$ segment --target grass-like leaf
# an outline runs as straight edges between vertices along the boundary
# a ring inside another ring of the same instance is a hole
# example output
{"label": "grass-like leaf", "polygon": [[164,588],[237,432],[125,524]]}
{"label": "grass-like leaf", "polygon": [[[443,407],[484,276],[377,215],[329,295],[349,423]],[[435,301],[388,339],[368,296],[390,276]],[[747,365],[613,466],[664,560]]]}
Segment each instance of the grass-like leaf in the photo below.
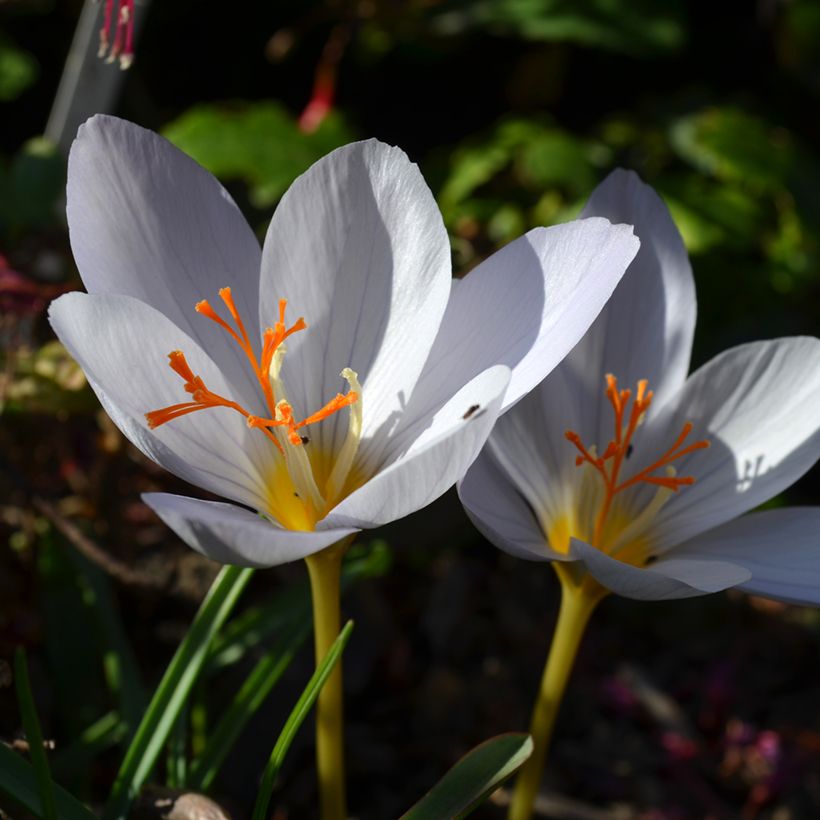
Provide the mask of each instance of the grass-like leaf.
{"label": "grass-like leaf", "polygon": [[353,621],[348,621],[311,678],[288,718],[279,736],[263,773],[251,820],[265,820],[267,809],[275,782],[286,754],[297,732],[316,700],[323,686],[342,654],[353,628]]}
{"label": "grass-like leaf", "polygon": [[483,802],[528,759],[532,752],[532,740],[528,734],[509,733],[497,736],[477,746],[466,755],[414,806],[402,816],[401,820],[428,820],[432,818],[463,818]]}
{"label": "grass-like leaf", "polygon": [[225,621],[253,573],[251,569],[226,566],[219,573],[201,606],[186,636],[177,650],[156,690],[128,749],[116,779],[106,808],[105,817],[112,820],[127,816],[130,805],[156,764],[157,760],[201,670],[214,637]]}
{"label": "grass-like leaf", "polygon": [[[0,793],[18,804],[37,817],[47,817],[40,782],[34,768],[18,754],[0,742]],[[69,793],[57,785],[53,783],[52,792],[57,815],[62,820],[95,820],[95,815]]]}
{"label": "grass-like leaf", "polygon": [[22,648],[18,648],[15,654],[15,679],[17,696],[23,725],[29,745],[29,751],[41,797],[41,816],[46,820],[54,820],[58,818],[48,761],[44,746],[42,734],[36,708],[31,690],[27,664],[25,654]]}
{"label": "grass-like leaf", "polygon": [[303,622],[260,659],[214,728],[202,753],[192,764],[188,780],[188,786],[195,789],[207,790],[211,785],[225,759],[244,728],[265,700],[288,666],[296,652],[310,633],[310,623]]}

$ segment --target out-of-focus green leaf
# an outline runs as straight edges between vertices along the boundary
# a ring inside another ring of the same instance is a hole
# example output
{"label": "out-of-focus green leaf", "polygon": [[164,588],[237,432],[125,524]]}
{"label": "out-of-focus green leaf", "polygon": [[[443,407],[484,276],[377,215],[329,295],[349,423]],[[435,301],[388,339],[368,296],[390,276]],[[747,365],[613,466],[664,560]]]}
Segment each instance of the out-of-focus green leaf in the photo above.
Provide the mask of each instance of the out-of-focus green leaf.
{"label": "out-of-focus green leaf", "polygon": [[54,791],[39,720],[31,689],[26,658],[23,648],[18,648],[15,654],[14,670],[18,703],[26,736],[29,744],[29,751],[35,774],[42,807],[41,814],[43,820],[58,820]]}
{"label": "out-of-focus green leaf", "polygon": [[486,799],[529,758],[532,752],[532,741],[529,735],[509,733],[490,739],[472,750],[455,765],[415,806],[402,816],[401,820],[426,820],[430,818],[461,818],[466,816]]}
{"label": "out-of-focus green leaf", "polygon": [[27,141],[13,159],[6,173],[0,176],[0,229],[13,230],[49,225],[58,219],[57,202],[65,191],[66,171],[65,163],[54,145],[43,137],[36,137]]}
{"label": "out-of-focus green leaf", "polygon": [[445,4],[434,20],[435,27],[441,34],[457,34],[471,28],[487,29],[493,32],[535,40],[574,42],[632,54],[676,51],[684,43],[686,35],[681,3],[658,0],[457,0]]}
{"label": "out-of-focus green leaf", "polygon": [[33,55],[12,45],[4,39],[0,39],[0,102],[7,102],[15,99],[34,83],[37,78],[39,71],[38,65]]}
{"label": "out-of-focus green leaf", "polygon": [[66,778],[88,772],[93,759],[103,751],[121,742],[128,735],[129,727],[116,712],[108,712],[86,728],[74,741],[57,749],[52,759],[52,765],[56,776]]}
{"label": "out-of-focus green leaf", "polygon": [[338,114],[331,113],[314,133],[306,134],[300,130],[294,117],[280,104],[274,101],[253,103],[211,104],[196,106],[166,126],[163,133],[172,142],[221,179],[240,179],[249,185],[251,201],[258,207],[265,208],[275,203],[295,178],[318,159],[333,149],[356,138]]}
{"label": "out-of-focus green leaf", "polygon": [[703,171],[725,181],[741,181],[763,187],[785,186],[794,165],[795,151],[791,135],[785,129],[773,126],[754,116],[736,109],[714,107],[678,119],[672,127],[670,136],[672,145],[681,157]]}
{"label": "out-of-focus green leaf", "polygon": [[[38,818],[45,816],[43,798],[35,770],[18,754],[0,742],[0,793],[19,804]],[[95,820],[95,816],[81,803],[68,792],[54,783],[53,788],[58,817],[62,820]]]}

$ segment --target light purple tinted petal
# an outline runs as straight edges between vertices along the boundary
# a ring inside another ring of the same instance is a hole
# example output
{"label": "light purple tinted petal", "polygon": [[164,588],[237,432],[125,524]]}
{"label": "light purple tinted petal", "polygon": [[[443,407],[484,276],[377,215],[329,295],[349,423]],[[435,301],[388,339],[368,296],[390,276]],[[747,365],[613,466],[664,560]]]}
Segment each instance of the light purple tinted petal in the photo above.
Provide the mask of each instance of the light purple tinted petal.
{"label": "light purple tinted petal", "polygon": [[214,323],[196,313],[193,306],[203,298],[220,305],[217,290],[228,285],[253,342],[259,338],[258,317],[259,270],[261,253],[258,241],[230,196],[213,176],[157,134],[115,117],[98,115],[88,120],[81,128],[71,150],[68,169],[67,212],[72,249],[84,283],[89,293],[130,295],[156,308],[198,342],[243,392],[252,387],[247,362],[237,346]]}
{"label": "light purple tinted petal", "polygon": [[356,529],[325,530],[321,532],[303,532],[282,529],[258,515],[235,505],[161,493],[148,493],[141,496],[147,505],[190,547],[214,561],[246,567],[269,567],[301,559],[335,543],[354,533]]}
{"label": "light purple tinted petal", "polygon": [[612,225],[604,219],[589,219],[531,231],[500,250],[455,284],[442,325],[422,377],[411,400],[408,418],[423,417],[452,395],[453,388],[493,364],[503,364],[512,368],[512,377],[503,408],[507,409],[543,379],[581,338],[610,295],[639,246],[628,225]]}
{"label": "light purple tinted petal", "polygon": [[500,366],[489,369],[475,378],[454,396],[436,415],[431,426],[402,453],[390,453],[391,461],[372,478],[333,509],[325,521],[328,526],[374,527],[403,517],[427,505],[440,496],[463,476],[485,442],[496,419],[509,381],[509,369]]}
{"label": "light purple tinted petal", "polygon": [[613,373],[622,388],[634,388],[638,380],[647,379],[655,395],[652,414],[683,384],[687,374],[696,317],[696,304],[694,282],[687,254],[681,237],[660,197],[633,172],[616,170],[594,191],[583,212],[585,216],[601,216],[614,221],[632,224],[641,244],[639,251],[611,298],[581,342],[560,365],[563,381],[576,383],[579,396],[579,419],[573,428],[586,440],[604,446],[611,436],[612,418],[604,398],[605,374]]}
{"label": "light purple tinted petal", "polygon": [[485,446],[470,468],[458,487],[459,497],[471,521],[484,536],[497,547],[517,557],[532,560],[555,560],[561,557],[547,545],[547,540],[532,509],[523,495],[519,492],[503,469],[496,463],[490,447]]}
{"label": "light purple tinted petal", "polygon": [[745,568],[751,573],[751,578],[740,587],[749,593],[797,604],[820,605],[820,507],[775,509],[749,514],[700,535],[676,548],[671,554],[683,558],[727,560]]}
{"label": "light purple tinted petal", "polygon": [[[260,311],[263,326],[276,321],[278,299],[288,298],[288,316],[305,318],[308,329],[289,338],[282,376],[297,415],[304,416],[316,411],[344,387],[339,372],[348,366],[358,373],[363,389],[363,435],[366,439],[392,424],[408,400],[431,346],[446,306],[451,280],[449,239],[434,200],[417,167],[398,149],[372,140],[344,146],[322,159],[294,182],[275,212],[264,245]],[[313,438],[322,449],[337,449],[347,430],[346,414],[337,414],[316,427]]]}
{"label": "light purple tinted petal", "polygon": [[662,508],[653,526],[659,550],[667,549],[731,519],[759,505],[792,484],[820,457],[820,341],[807,337],[795,337],[743,345],[724,352],[693,374],[662,415],[651,421],[636,439],[631,463],[639,467],[669,448],[686,420],[695,424],[690,441],[706,437],[712,445],[674,462],[679,475],[695,477],[695,484],[681,489]]}
{"label": "light purple tinted petal", "polygon": [[739,585],[749,579],[750,573],[742,567],[718,560],[678,559],[662,559],[645,568],[639,568],[620,561],[581,541],[573,539],[571,545],[571,554],[583,562],[589,572],[600,584],[619,595],[639,600],[662,600],[693,597],[716,592]]}
{"label": "light purple tinted petal", "polygon": [[174,349],[182,349],[194,373],[201,376],[210,390],[231,399],[231,387],[204,351],[159,311],[129,296],[71,293],[61,297],[51,304],[50,319],[56,333],[85,372],[107,412],[124,433],[143,453],[185,480],[223,496],[262,509],[266,506],[265,476],[269,475],[277,452],[259,431],[249,430],[243,417],[233,410],[222,408],[200,410],[150,431],[144,414],[148,412],[191,400],[182,379],[169,368],[167,354]]}

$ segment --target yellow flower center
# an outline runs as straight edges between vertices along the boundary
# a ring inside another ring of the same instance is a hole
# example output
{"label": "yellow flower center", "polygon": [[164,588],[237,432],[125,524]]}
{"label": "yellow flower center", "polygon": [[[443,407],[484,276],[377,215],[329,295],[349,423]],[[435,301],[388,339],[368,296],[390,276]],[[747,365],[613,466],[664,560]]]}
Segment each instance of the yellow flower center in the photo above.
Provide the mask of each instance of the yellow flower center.
{"label": "yellow flower center", "polygon": [[[263,331],[261,355],[257,358],[247,332],[232,297],[231,289],[226,287],[218,292],[232,318],[235,328],[219,316],[206,299],[195,305],[196,311],[221,326],[240,347],[247,357],[263,394],[268,412],[267,418],[252,414],[238,403],[209,390],[201,377],[193,373],[182,351],[174,350],[168,355],[170,368],[181,377],[191,400],[145,413],[149,427],[153,429],[190,413],[209,408],[226,407],[241,414],[250,428],[257,429],[268,438],[282,456],[267,479],[268,509],[264,511],[288,529],[311,530],[327,511],[362,482],[363,477],[356,474],[354,462],[361,434],[361,390],[356,373],[347,367],[339,375],[349,383],[347,394],[338,394],[317,411],[298,421],[286,396],[280,373],[286,349],[283,342],[290,336],[307,328],[302,316],[288,329],[285,323],[286,299],[279,301],[279,322]],[[348,434],[335,458],[313,446],[310,453],[305,452],[310,438],[301,431],[346,407],[350,408]]]}
{"label": "yellow flower center", "polygon": [[[600,456],[594,446],[586,446],[576,432],[569,430],[564,435],[577,448],[576,466],[588,465],[592,470],[593,482],[584,481],[581,503],[589,515],[575,514],[558,518],[552,523],[548,536],[553,547],[564,552],[568,551],[570,537],[577,534],[593,546],[636,566],[643,566],[648,562],[650,545],[646,533],[646,526],[670,497],[684,486],[692,485],[696,479],[692,476],[678,476],[672,463],[693,452],[710,446],[709,440],[701,440],[687,445],[686,441],[694,427],[688,420],[671,446],[655,461],[626,478],[621,477],[625,462],[631,456],[635,434],[652,402],[653,394],[646,379],[638,381],[634,397],[630,389],[619,390],[616,377],[606,374],[606,395],[614,414],[614,436]],[[625,491],[643,484],[657,486],[658,490],[648,504],[637,513],[626,504],[618,506],[615,499]],[[595,522],[584,528],[579,519]]]}

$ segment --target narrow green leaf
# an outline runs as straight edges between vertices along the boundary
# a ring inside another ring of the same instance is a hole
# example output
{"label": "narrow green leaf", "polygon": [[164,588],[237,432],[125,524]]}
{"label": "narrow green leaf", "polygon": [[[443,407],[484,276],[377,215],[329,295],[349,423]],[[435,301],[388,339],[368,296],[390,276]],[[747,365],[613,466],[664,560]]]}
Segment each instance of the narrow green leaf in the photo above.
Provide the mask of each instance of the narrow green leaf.
{"label": "narrow green leaf", "polygon": [[418,803],[402,816],[401,820],[427,820],[431,818],[461,818],[466,816],[486,799],[529,758],[532,752],[532,741],[529,735],[511,733],[497,736],[479,745],[462,758]]}
{"label": "narrow green leaf", "polygon": [[167,763],[166,786],[173,788],[185,788],[187,778],[187,749],[189,714],[189,706],[187,702],[180,711],[169,737],[167,752]]}
{"label": "narrow green leaf", "polygon": [[127,816],[128,808],[154,767],[158,758],[200,672],[214,637],[225,621],[251,577],[253,570],[227,566],[221,570],[199,610],[186,636],[177,650],[156,690],[128,749],[114,784],[104,816],[111,819]]}
{"label": "narrow green leaf", "polygon": [[285,756],[297,732],[316,700],[323,686],[342,654],[353,628],[353,621],[348,621],[336,639],[325,657],[314,673],[287,720],[277,740],[262,776],[260,787],[253,811],[252,820],[264,820],[274,785]]}
{"label": "narrow green leaf", "polygon": [[[4,744],[0,742],[0,794],[22,806],[34,815],[40,817],[46,817],[38,775],[30,764]],[[61,820],[95,820],[95,816],[81,803],[68,792],[54,783],[53,792],[57,813]]]}
{"label": "narrow green leaf", "polygon": [[29,751],[42,800],[41,816],[46,820],[57,820],[57,813],[48,761],[44,747],[42,734],[36,708],[31,690],[27,664],[25,654],[22,648],[18,648],[15,654],[15,679],[17,696],[23,724],[29,746]]}
{"label": "narrow green leaf", "polygon": [[310,632],[309,623],[303,623],[260,659],[224,713],[210,736],[207,744],[201,755],[192,765],[187,785],[191,788],[205,790],[210,787],[222,764],[251,717],[255,714],[289,665],[293,657]]}
{"label": "narrow green leaf", "polygon": [[72,742],[57,749],[51,759],[52,769],[58,778],[68,779],[78,774],[87,773],[94,758],[103,751],[122,742],[127,736],[129,727],[115,710],[103,715],[91,724]]}

